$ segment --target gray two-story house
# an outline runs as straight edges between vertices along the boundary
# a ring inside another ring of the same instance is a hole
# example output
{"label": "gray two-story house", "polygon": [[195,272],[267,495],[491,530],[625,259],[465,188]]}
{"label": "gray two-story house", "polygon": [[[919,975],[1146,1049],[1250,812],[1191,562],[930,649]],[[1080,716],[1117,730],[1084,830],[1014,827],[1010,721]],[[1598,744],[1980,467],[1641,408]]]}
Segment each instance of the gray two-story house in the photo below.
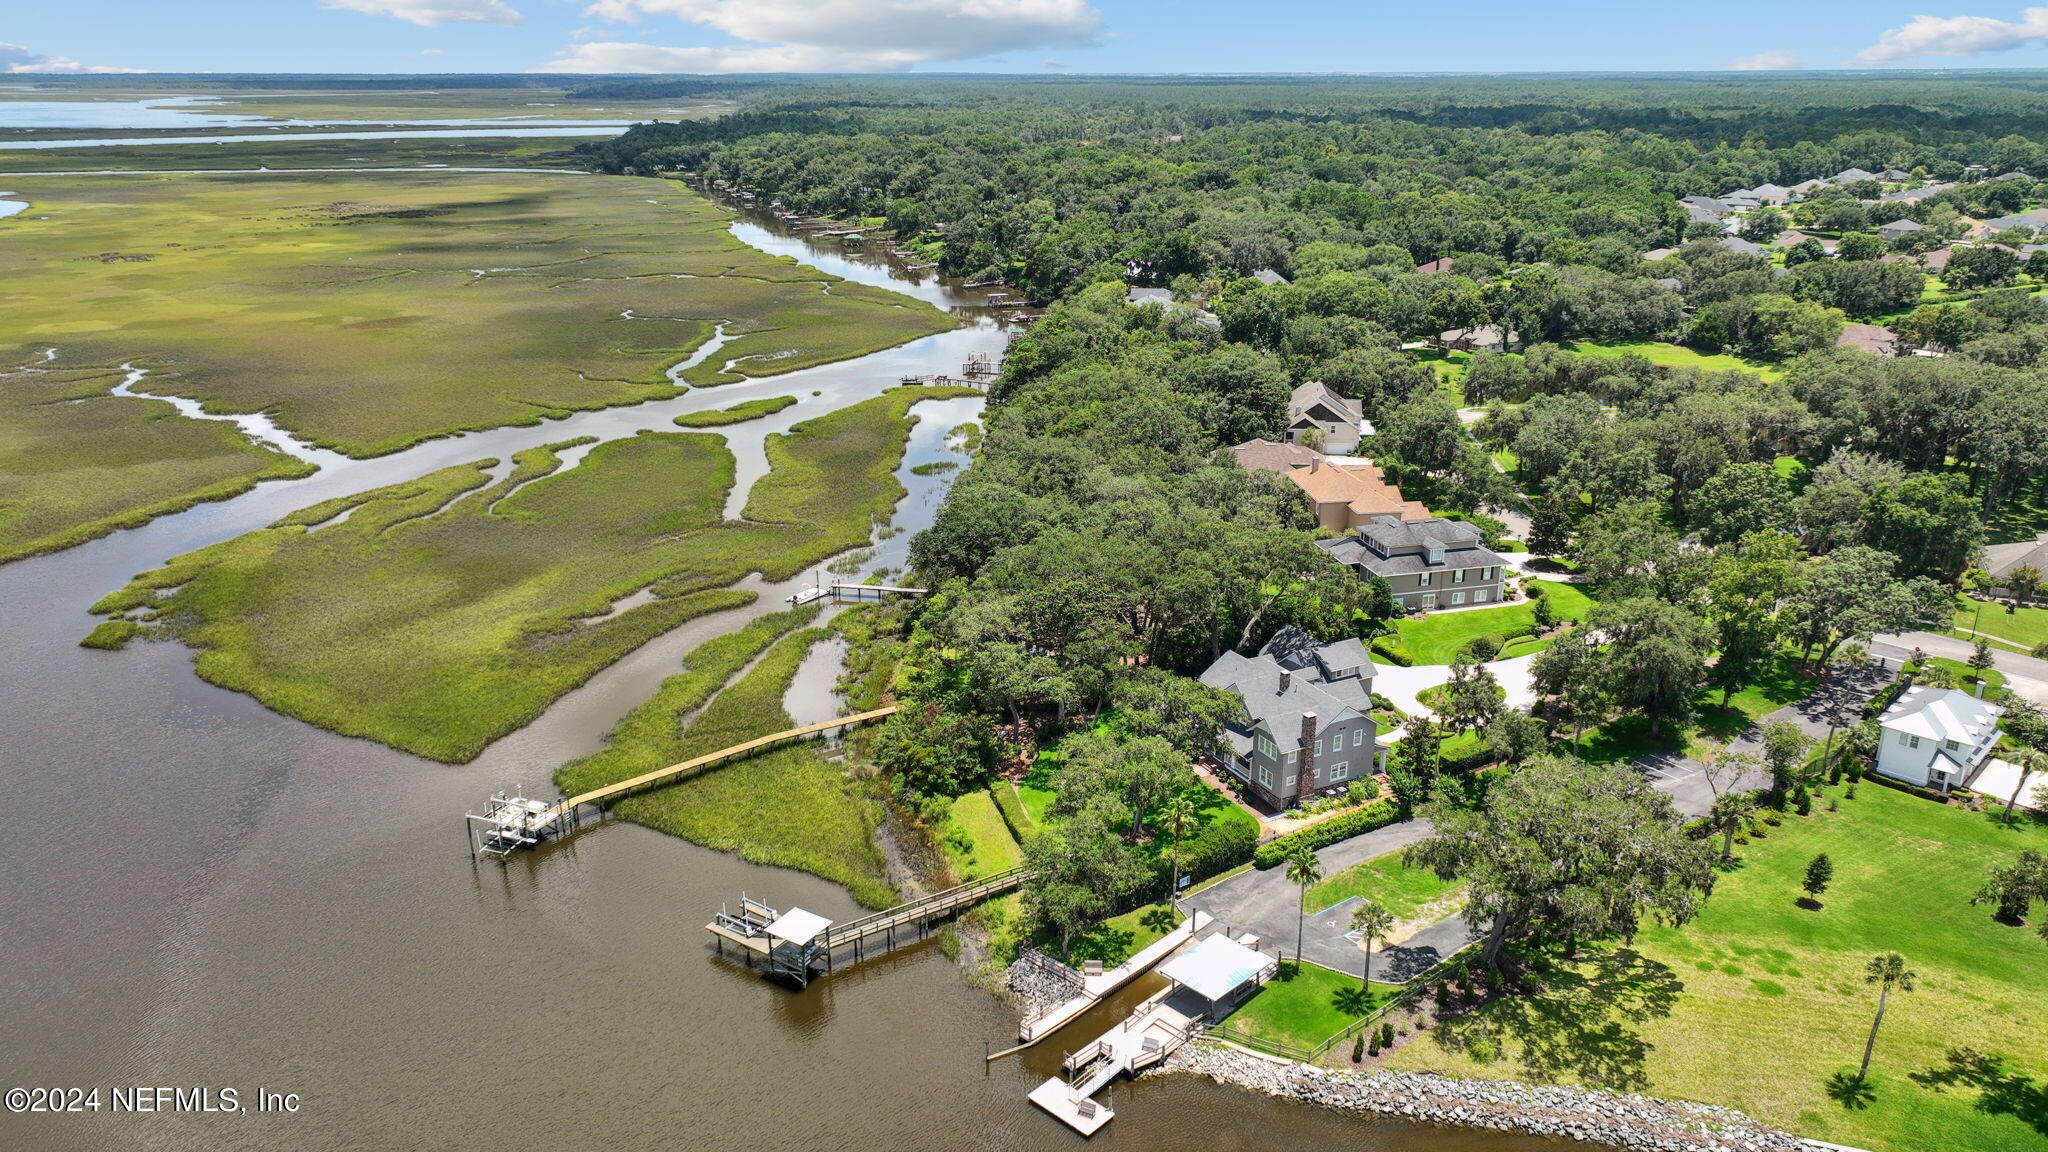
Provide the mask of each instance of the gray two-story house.
{"label": "gray two-story house", "polygon": [[1252,658],[1228,651],[1200,676],[1202,683],[1237,694],[1245,703],[1246,719],[1226,727],[1218,758],[1260,805],[1278,811],[1293,807],[1303,798],[1377,772],[1384,752],[1371,714],[1371,687],[1376,670],[1363,644],[1353,638],[1325,645],[1291,625],[1277,634]]}
{"label": "gray two-story house", "polygon": [[1498,603],[1503,599],[1504,559],[1482,545],[1480,531],[1467,523],[1439,518],[1405,520],[1383,515],[1348,536],[1318,542],[1333,558],[1364,575],[1376,575],[1388,581],[1399,604],[1406,610],[1430,610],[1474,604]]}

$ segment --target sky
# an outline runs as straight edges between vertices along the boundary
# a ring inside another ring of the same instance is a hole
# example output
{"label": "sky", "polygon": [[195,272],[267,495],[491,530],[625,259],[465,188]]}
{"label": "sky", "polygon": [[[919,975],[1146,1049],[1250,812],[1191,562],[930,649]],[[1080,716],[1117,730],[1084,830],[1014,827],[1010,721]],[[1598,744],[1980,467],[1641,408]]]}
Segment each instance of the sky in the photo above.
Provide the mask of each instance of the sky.
{"label": "sky", "polygon": [[383,72],[732,73],[765,72],[1235,73],[1643,71],[1746,69],[2048,67],[2048,6],[2021,8],[2006,0],[1943,0],[1942,15],[1924,15],[1930,0],[1725,0],[1707,5],[1604,0],[1489,0],[1394,4],[1376,0],[637,0],[89,0],[85,3],[17,5],[0,19],[0,75],[105,72]]}

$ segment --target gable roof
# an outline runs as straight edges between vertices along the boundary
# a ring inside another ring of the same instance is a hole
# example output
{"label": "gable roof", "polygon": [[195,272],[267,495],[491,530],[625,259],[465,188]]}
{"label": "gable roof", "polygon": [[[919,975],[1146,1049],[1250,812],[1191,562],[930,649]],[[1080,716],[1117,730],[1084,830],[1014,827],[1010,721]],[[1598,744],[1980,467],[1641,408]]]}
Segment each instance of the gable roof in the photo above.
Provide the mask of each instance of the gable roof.
{"label": "gable roof", "polygon": [[1253,439],[1230,449],[1239,465],[1247,471],[1263,471],[1284,475],[1298,468],[1304,468],[1321,459],[1323,454],[1300,444],[1274,442],[1262,439]]}
{"label": "gable roof", "polygon": [[[1250,658],[1228,650],[1198,677],[1202,684],[1239,695],[1254,726],[1264,726],[1284,750],[1298,745],[1301,715],[1314,712],[1318,733],[1342,719],[1370,714],[1371,661],[1361,663],[1359,676],[1324,682],[1319,671],[1298,673],[1284,667],[1268,653]],[[1281,688],[1282,672],[1289,674],[1287,687]]]}
{"label": "gable roof", "polygon": [[1877,178],[1877,174],[1856,167],[1852,167],[1839,172],[1829,179],[1831,183],[1848,183],[1866,180],[1872,180]]}
{"label": "gable roof", "polygon": [[1883,714],[1880,725],[1887,729],[1939,741],[1956,740],[1966,749],[1972,749],[1995,727],[1997,719],[2005,713],[2003,707],[1959,689],[1938,689],[1924,684],[1907,689]]}
{"label": "gable roof", "polygon": [[1253,278],[1268,286],[1289,283],[1286,278],[1271,268],[1262,268],[1251,274]]}
{"label": "gable roof", "polygon": [[1357,517],[1386,517],[1397,521],[1426,519],[1431,515],[1425,505],[1405,498],[1398,487],[1387,481],[1382,470],[1368,462],[1336,464],[1327,458],[1320,457],[1305,467],[1292,469],[1285,474],[1316,504],[1342,503]]}
{"label": "gable roof", "polygon": [[2001,577],[2023,565],[2031,566],[2048,575],[2048,533],[2043,533],[2034,540],[2015,543],[1991,545],[1984,547],[1984,569],[1992,577]]}
{"label": "gable roof", "polygon": [[1735,236],[1723,236],[1716,239],[1714,243],[1727,250],[1753,256],[1762,256],[1766,250],[1761,246]]}
{"label": "gable roof", "polygon": [[1889,237],[1897,237],[1924,230],[1925,226],[1908,218],[1889,222],[1880,226],[1876,230],[1880,236]]}
{"label": "gable roof", "polygon": [[1289,413],[1290,421],[1319,405],[1332,412],[1339,421],[1355,424],[1363,418],[1357,402],[1339,395],[1330,390],[1322,381],[1308,381],[1294,387],[1290,396]]}
{"label": "gable roof", "polygon": [[1171,306],[1174,301],[1171,289],[1160,288],[1132,287],[1127,291],[1126,300],[1128,304],[1139,305],[1155,303]]}
{"label": "gable roof", "polygon": [[2039,228],[2048,227],[2048,207],[1991,219],[1983,222],[1985,227],[1993,232],[2003,231],[2014,228]]}
{"label": "gable roof", "polygon": [[1877,355],[1895,355],[1897,337],[1887,329],[1877,325],[1851,322],[1844,324],[1836,342],[1837,347],[1854,348]]}
{"label": "gable roof", "polygon": [[1416,267],[1415,272],[1422,274],[1442,274],[1451,272],[1454,261],[1454,258],[1446,256],[1436,259]]}

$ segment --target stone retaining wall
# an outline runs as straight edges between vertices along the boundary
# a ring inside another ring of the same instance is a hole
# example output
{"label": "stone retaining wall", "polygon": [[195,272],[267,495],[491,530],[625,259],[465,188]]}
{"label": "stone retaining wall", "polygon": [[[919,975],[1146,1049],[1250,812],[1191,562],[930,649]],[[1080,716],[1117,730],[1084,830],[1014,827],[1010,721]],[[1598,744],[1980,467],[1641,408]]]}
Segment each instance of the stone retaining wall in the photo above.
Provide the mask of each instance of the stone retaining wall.
{"label": "stone retaining wall", "polygon": [[1724,1107],[1560,1086],[1534,1086],[1500,1081],[1462,1080],[1421,1073],[1336,1071],[1272,1061],[1216,1043],[1193,1043],[1174,1054],[1161,1070],[1191,1072],[1243,1088],[1343,1110],[1549,1137],[1570,1138],[1633,1152],[1811,1152],[1803,1140]]}

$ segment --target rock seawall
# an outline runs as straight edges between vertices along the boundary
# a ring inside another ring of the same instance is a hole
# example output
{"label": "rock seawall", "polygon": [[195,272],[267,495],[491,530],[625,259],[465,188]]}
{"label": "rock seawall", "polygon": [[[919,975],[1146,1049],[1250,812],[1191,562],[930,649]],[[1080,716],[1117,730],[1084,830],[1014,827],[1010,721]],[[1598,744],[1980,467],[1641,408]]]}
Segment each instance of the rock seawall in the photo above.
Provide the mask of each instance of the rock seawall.
{"label": "rock seawall", "polygon": [[1273,1062],[1224,1045],[1199,1043],[1184,1046],[1163,1066],[1164,1070],[1190,1072],[1250,1090],[1341,1110],[1541,1136],[1573,1139],[1633,1152],[1811,1152],[1803,1140],[1724,1107],[1586,1089],[1447,1078],[1423,1073],[1338,1071]]}

